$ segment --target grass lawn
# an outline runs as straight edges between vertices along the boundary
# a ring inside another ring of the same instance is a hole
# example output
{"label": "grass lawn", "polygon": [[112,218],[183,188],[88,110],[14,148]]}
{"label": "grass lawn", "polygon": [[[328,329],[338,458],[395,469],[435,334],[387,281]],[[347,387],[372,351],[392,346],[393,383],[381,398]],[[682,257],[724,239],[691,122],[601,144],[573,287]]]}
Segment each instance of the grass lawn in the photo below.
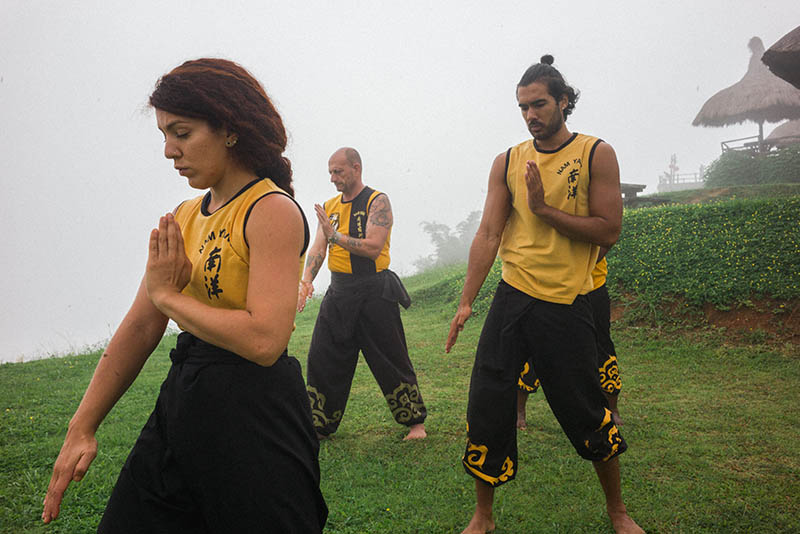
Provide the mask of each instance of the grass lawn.
{"label": "grass lawn", "polygon": [[[620,409],[625,422],[622,431],[631,448],[621,458],[624,498],[633,517],[650,533],[691,533],[800,532],[800,359],[797,346],[728,346],[724,331],[711,329],[667,334],[661,330],[630,326],[614,330],[623,381]],[[443,346],[454,305],[430,297],[418,299],[403,315],[411,354],[429,413],[426,441],[402,443],[405,428],[395,424],[363,359],[358,364],[349,403],[339,432],[321,444],[322,487],[331,512],[326,533],[458,533],[466,524],[473,510],[473,481],[459,464],[465,441],[465,409],[473,355],[483,317],[470,320],[452,354],[444,355]],[[40,522],[41,502],[68,422],[92,374],[99,353],[18,364],[0,365],[0,533],[93,533],[120,468],[152,406],[168,365],[168,351],[175,338],[169,335],[148,362],[138,380],[111,413],[98,433],[99,454],[84,481],[70,486],[59,519],[47,527]],[[528,429],[519,433],[520,469],[516,480],[497,490],[495,505],[498,533],[611,533],[598,483],[590,464],[577,456],[555,421],[540,393],[528,402]],[[318,304],[316,299],[298,319],[290,350],[304,364]],[[421,294],[443,276],[441,272],[406,280],[412,295]]]}

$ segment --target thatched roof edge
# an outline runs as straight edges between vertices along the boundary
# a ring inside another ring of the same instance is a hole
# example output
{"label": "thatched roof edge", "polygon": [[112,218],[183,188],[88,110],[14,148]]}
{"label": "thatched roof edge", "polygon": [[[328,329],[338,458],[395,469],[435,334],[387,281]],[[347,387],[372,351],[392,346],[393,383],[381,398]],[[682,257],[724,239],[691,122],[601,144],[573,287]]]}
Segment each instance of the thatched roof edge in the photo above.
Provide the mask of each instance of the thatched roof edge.
{"label": "thatched roof edge", "polygon": [[764,53],[761,59],[775,75],[780,77],[800,89],[800,25],[779,40]]}

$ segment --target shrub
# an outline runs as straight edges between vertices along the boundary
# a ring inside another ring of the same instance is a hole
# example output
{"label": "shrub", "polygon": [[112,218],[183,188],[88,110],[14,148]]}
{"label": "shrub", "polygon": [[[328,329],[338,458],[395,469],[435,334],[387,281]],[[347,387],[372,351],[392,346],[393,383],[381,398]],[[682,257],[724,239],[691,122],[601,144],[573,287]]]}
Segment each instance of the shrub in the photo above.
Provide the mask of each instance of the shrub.
{"label": "shrub", "polygon": [[662,302],[676,296],[683,297],[688,304],[695,306],[710,303],[721,308],[746,302],[753,297],[787,299],[800,298],[800,197],[795,196],[783,199],[759,199],[733,200],[706,205],[676,205],[625,211],[621,240],[608,254],[609,270],[608,285],[613,297],[620,297],[622,293],[631,293],[644,302]]}
{"label": "shrub", "polygon": [[733,151],[727,151],[709,165],[705,172],[705,181],[706,187],[717,187],[752,184],[800,183],[800,143],[761,155],[753,155],[747,152]]}

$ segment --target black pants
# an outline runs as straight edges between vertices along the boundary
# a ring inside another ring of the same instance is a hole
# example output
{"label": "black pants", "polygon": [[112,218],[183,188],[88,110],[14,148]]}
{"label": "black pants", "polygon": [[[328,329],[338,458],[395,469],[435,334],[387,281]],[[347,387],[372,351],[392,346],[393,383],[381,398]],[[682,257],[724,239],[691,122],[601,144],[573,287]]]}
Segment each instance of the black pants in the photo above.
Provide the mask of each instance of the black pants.
{"label": "black pants", "polygon": [[578,454],[588,460],[605,461],[621,453],[628,447],[613,423],[598,379],[595,334],[590,306],[585,296],[578,296],[572,305],[551,303],[533,298],[500,281],[481,334],[471,379],[467,414],[468,442],[462,462],[469,474],[495,487],[515,478],[517,472],[516,417],[517,382],[524,363],[530,358],[552,411]]}
{"label": "black pants", "polygon": [[[598,358],[597,363],[599,378],[603,391],[610,395],[618,395],[621,388],[621,380],[615,348],[610,332],[610,300],[607,288],[604,284],[586,295],[592,308],[593,322],[596,334],[597,354]],[[518,386],[521,391],[528,393],[535,393],[539,386],[539,381],[533,369],[532,361],[528,360],[525,364],[519,378]]]}
{"label": "black pants", "polygon": [[199,340],[190,334],[182,333],[171,355],[173,364],[162,386],[155,408],[125,463],[98,529],[99,533],[286,533],[320,533],[326,521],[327,509],[319,487],[318,443],[313,430],[299,363],[284,353],[273,366],[263,367]]}
{"label": "black pants", "polygon": [[332,282],[322,302],[312,336],[307,365],[307,387],[315,429],[320,435],[329,435],[336,431],[343,417],[360,350],[361,351],[387,402],[394,419],[400,424],[409,426],[423,422],[427,413],[419,388],[416,375],[409,357],[396,294],[388,289],[395,281],[382,272],[375,275],[355,277],[333,273]]}

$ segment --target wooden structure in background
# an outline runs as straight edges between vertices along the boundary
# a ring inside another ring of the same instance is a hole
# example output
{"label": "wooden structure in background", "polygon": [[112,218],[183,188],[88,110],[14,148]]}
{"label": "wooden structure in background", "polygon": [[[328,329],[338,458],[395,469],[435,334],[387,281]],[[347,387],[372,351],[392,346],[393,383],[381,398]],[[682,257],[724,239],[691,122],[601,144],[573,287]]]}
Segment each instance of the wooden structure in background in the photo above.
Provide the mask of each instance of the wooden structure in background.
{"label": "wooden structure in background", "polygon": [[759,131],[756,143],[758,151],[763,151],[763,122],[780,122],[786,119],[800,119],[800,90],[787,82],[771,73],[761,60],[765,48],[760,38],[753,36],[748,45],[752,53],[747,72],[739,82],[718,92],[707,100],[691,124],[698,126],[725,126],[750,121],[758,123]]}

